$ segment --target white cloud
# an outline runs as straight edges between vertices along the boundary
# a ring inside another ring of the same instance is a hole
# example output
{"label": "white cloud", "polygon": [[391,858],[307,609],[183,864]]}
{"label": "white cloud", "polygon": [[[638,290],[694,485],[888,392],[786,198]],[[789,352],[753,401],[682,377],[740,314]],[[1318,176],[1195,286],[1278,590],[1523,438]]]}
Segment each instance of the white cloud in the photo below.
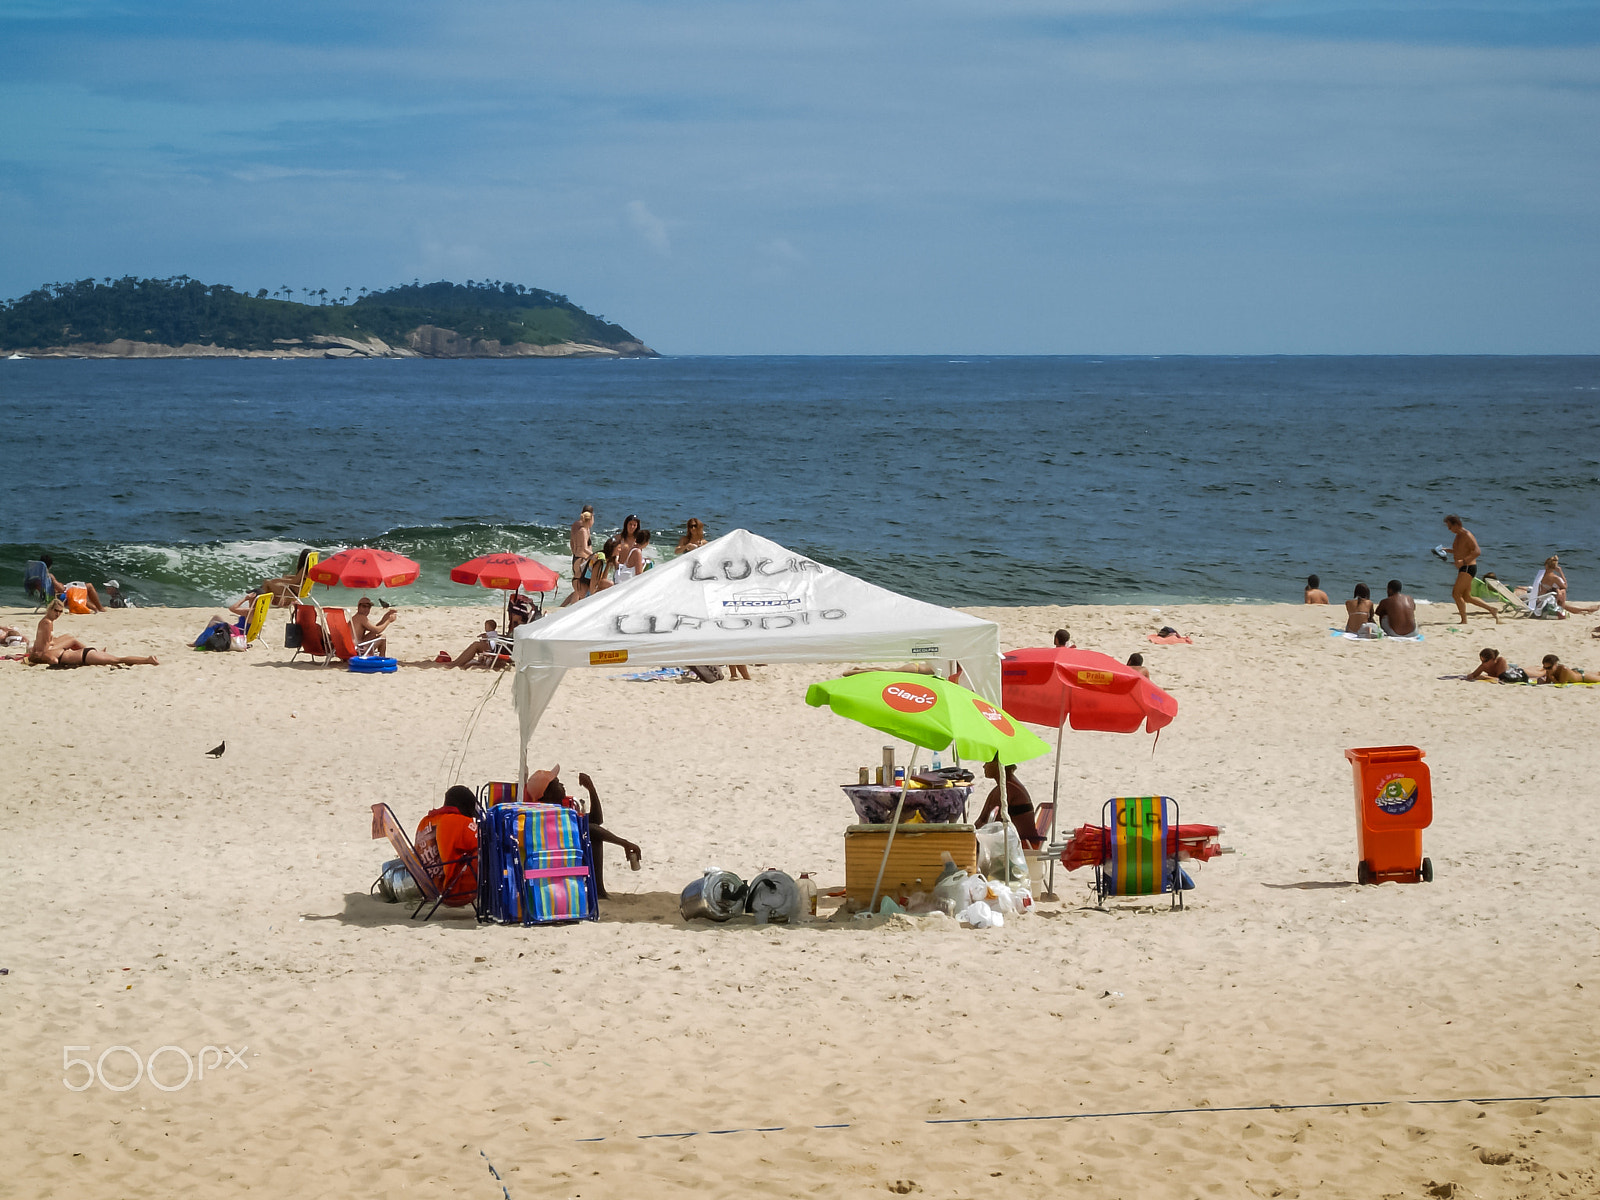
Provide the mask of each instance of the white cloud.
{"label": "white cloud", "polygon": [[652,250],[664,257],[671,256],[671,244],[664,222],[649,210],[642,200],[632,200],[626,207],[627,218],[630,224]]}

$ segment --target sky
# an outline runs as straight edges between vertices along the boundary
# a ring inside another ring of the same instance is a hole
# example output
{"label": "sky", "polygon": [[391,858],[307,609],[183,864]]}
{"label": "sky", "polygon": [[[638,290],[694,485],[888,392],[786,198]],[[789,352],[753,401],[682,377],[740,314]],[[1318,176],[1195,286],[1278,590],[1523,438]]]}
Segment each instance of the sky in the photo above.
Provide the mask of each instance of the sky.
{"label": "sky", "polygon": [[395,0],[251,5],[0,0],[0,299],[61,279],[183,275],[246,289],[380,287],[418,279],[500,279],[561,292],[671,354],[1600,353],[1600,0],[1585,2],[1042,0],[653,0],[649,3]]}

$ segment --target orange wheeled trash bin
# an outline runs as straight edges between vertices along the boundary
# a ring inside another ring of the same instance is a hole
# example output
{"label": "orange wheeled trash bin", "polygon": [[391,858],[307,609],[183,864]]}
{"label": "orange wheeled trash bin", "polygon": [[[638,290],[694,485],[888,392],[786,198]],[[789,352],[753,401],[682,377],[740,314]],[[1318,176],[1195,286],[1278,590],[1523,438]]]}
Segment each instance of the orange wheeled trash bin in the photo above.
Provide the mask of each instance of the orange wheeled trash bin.
{"label": "orange wheeled trash bin", "polygon": [[1388,881],[1431,882],[1434,876],[1431,861],[1422,855],[1422,831],[1432,823],[1431,778],[1422,750],[1411,745],[1346,749],[1345,755],[1353,768],[1359,849],[1358,882],[1365,884]]}

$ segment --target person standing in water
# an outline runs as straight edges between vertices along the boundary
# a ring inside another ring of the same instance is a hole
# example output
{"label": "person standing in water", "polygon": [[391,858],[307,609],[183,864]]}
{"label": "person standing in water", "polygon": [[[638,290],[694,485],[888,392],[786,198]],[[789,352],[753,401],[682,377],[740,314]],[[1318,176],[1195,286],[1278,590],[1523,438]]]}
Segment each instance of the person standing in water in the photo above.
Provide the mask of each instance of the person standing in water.
{"label": "person standing in water", "polygon": [[1489,612],[1499,624],[1500,617],[1497,609],[1484,601],[1470,595],[1472,580],[1476,578],[1481,549],[1474,535],[1466,529],[1458,515],[1451,514],[1444,517],[1444,523],[1454,536],[1450,553],[1458,570],[1451,596],[1456,605],[1461,623],[1466,624],[1468,617],[1466,606],[1468,602]]}
{"label": "person standing in water", "polygon": [[584,505],[578,519],[571,524],[569,544],[572,562],[572,578],[576,580],[582,567],[586,564],[592,553],[592,543],[591,539],[594,517],[592,505]]}

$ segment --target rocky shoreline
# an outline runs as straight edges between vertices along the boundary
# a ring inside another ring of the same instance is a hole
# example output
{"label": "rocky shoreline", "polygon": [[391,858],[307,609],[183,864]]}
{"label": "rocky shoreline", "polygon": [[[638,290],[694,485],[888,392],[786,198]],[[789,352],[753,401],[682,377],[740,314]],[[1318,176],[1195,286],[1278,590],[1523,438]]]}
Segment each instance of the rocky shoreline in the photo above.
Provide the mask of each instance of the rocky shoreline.
{"label": "rocky shoreline", "polygon": [[279,339],[271,349],[244,349],[192,343],[173,345],[120,339],[107,343],[78,343],[62,346],[20,349],[14,352],[28,358],[129,359],[230,357],[239,358],[307,358],[338,359],[379,358],[611,358],[656,357],[656,352],[637,340],[609,344],[565,342],[546,345],[471,338],[438,326],[425,325],[411,331],[404,346],[396,346],[377,338],[361,339],[318,334],[306,339]]}

